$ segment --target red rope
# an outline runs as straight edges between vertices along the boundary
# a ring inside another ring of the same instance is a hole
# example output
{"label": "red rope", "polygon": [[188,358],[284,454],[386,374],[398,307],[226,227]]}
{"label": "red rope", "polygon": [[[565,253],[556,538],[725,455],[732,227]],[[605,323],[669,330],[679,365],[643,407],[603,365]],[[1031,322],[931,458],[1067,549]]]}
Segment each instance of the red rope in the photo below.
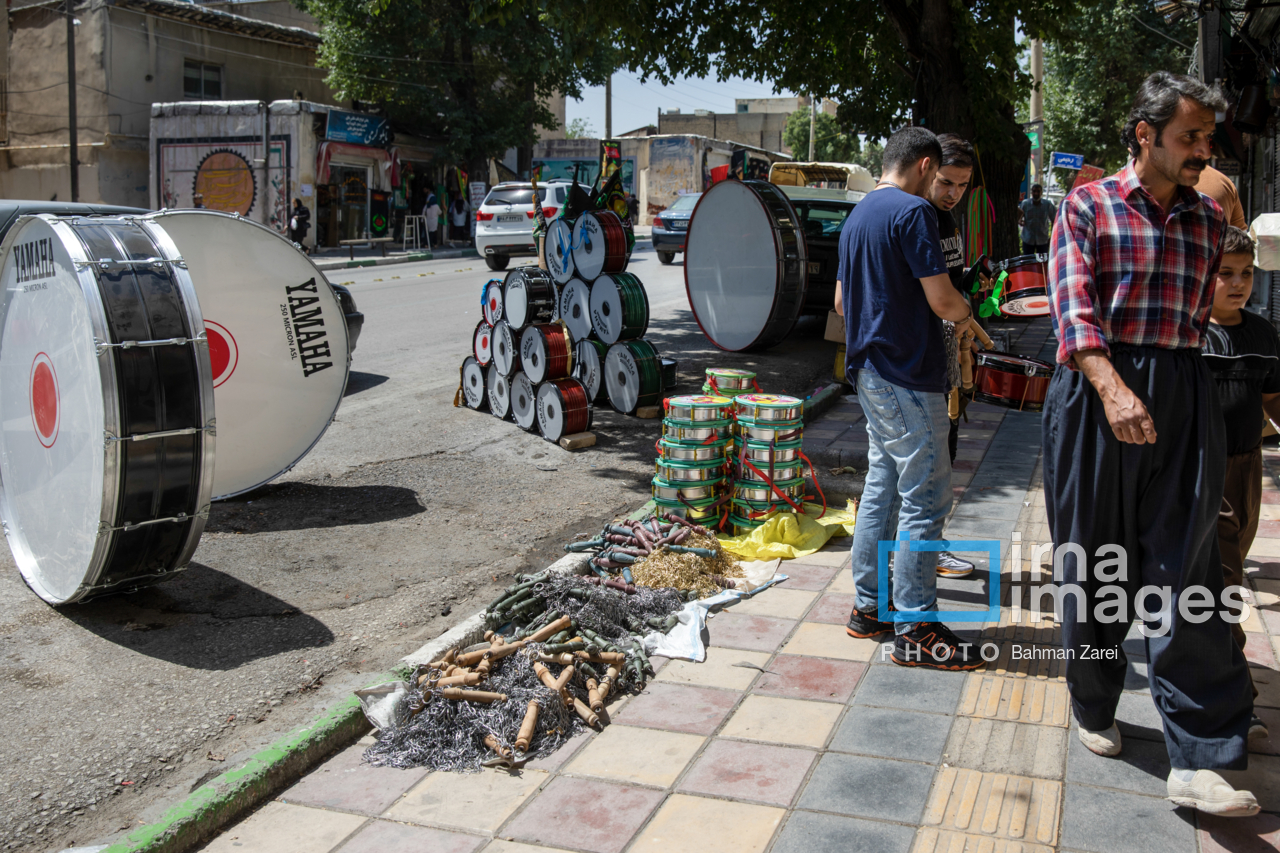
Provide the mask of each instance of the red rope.
{"label": "red rope", "polygon": [[751,380],[753,386],[757,392],[764,393],[754,376]]}
{"label": "red rope", "polygon": [[821,514],[816,518],[822,518],[828,509],[824,493],[819,484],[812,464],[808,457],[800,450],[799,455],[804,462],[808,464],[811,477],[814,485],[818,492],[822,502],[823,510]]}
{"label": "red rope", "polygon": [[764,478],[771,490],[789,504],[798,513],[804,514],[803,508],[797,505],[786,495],[778,488],[771,478],[766,478],[766,475],[757,468],[748,460],[744,456],[742,459],[743,464],[762,478]]}

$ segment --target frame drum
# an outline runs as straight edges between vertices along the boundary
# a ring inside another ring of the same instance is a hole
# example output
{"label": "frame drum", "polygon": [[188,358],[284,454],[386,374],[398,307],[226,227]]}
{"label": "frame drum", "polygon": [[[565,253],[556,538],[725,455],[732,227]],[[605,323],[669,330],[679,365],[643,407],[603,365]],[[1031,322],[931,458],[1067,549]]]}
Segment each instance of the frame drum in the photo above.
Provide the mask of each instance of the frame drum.
{"label": "frame drum", "polygon": [[146,219],[40,217],[20,218],[0,246],[3,293],[0,297],[0,402],[4,415],[0,436],[0,511],[6,537],[23,578],[42,599],[56,605],[150,583],[186,566],[204,530],[213,489],[214,377],[193,280],[165,229]]}
{"label": "frame drum", "polygon": [[511,398],[509,381],[506,375],[501,372],[496,364],[491,364],[488,369],[487,393],[490,413],[502,420],[510,420],[511,412]]}
{"label": "frame drum", "polygon": [[544,243],[545,258],[548,270],[556,283],[563,286],[567,284],[573,279],[575,270],[572,248],[573,224],[564,218],[555,218],[548,223]]}
{"label": "frame drum", "polygon": [[467,407],[478,410],[487,405],[487,393],[484,368],[474,356],[468,356],[464,361],[461,367],[461,379],[464,403]]}
{"label": "frame drum", "polygon": [[589,337],[592,332],[592,323],[590,311],[590,303],[591,285],[580,279],[575,278],[561,288],[559,302],[559,317],[566,325],[575,343]]}
{"label": "frame drum", "polygon": [[537,421],[536,400],[534,385],[524,372],[517,372],[510,379],[510,400],[512,417],[518,426],[527,431],[531,431],[535,429]]}
{"label": "frame drum", "polygon": [[791,332],[805,304],[808,278],[807,245],[795,210],[780,189],[764,181],[734,181],[720,181],[702,194],[692,215],[686,240],[685,277],[687,296],[695,317],[704,334],[715,346],[728,351],[761,350],[777,345]]}

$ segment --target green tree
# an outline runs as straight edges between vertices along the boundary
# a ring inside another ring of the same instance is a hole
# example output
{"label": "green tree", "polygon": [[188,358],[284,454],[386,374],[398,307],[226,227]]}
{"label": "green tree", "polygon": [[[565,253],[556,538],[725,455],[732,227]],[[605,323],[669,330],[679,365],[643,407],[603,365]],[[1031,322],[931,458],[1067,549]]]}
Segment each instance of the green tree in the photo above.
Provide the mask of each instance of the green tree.
{"label": "green tree", "polygon": [[[1046,153],[1056,151],[1084,154],[1085,162],[1115,172],[1127,162],[1128,155],[1119,134],[1140,83],[1155,70],[1186,72],[1196,37],[1196,25],[1187,19],[1169,25],[1146,4],[1135,0],[1102,0],[1097,5],[1078,7],[1070,16],[1066,29],[1076,36],[1071,40],[1052,40],[1046,43],[1044,92]],[[1059,183],[1069,187],[1077,173],[1069,170],[1056,170]]]}
{"label": "green tree", "polygon": [[854,154],[850,161],[868,169],[872,175],[878,178],[882,172],[882,160],[884,147],[881,143],[867,139],[861,145],[859,151]]}
{"label": "green tree", "polygon": [[[815,127],[814,157],[817,161],[836,162],[851,162],[851,157],[858,151],[859,141],[857,135],[843,131],[834,116],[820,112],[814,117]],[[791,149],[792,156],[799,160],[808,160],[811,111],[807,106],[790,114],[783,135],[782,142]]]}
{"label": "green tree", "polygon": [[579,117],[572,120],[566,129],[565,137],[568,139],[583,139],[596,138],[596,132],[587,119]]}
{"label": "green tree", "polygon": [[466,165],[471,174],[485,174],[487,161],[513,147],[523,147],[524,169],[538,128],[555,129],[559,123],[543,103],[558,91],[570,98],[580,97],[582,85],[601,85],[616,66],[617,56],[610,42],[580,41],[563,20],[530,4],[528,8],[510,9],[500,19],[477,17],[475,4],[457,0],[311,0],[295,0],[321,23],[323,39],[316,64],[328,69],[327,81],[341,100],[355,99],[376,108],[411,132],[435,140],[448,158]]}

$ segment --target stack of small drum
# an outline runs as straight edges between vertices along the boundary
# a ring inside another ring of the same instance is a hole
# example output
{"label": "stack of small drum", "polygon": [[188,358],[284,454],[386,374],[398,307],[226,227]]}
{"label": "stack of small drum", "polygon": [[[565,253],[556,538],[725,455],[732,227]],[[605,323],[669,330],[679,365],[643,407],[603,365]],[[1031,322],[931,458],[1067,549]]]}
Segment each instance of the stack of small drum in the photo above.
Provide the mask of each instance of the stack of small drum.
{"label": "stack of small drum", "polygon": [[803,401],[795,397],[756,393],[741,393],[732,400],[733,426],[737,444],[735,451],[736,469],[729,520],[736,535],[746,533],[758,526],[775,511],[791,511],[803,505],[806,489],[802,451],[803,425]]}
{"label": "stack of small drum", "polygon": [[655,503],[665,512],[700,522],[719,518],[728,499],[733,451],[732,422],[733,401],[725,396],[675,396],[666,400],[662,436],[657,445],[656,472],[652,482],[652,492]]}
{"label": "stack of small drum", "polygon": [[604,210],[587,212],[572,223],[562,217],[549,222],[546,240],[546,270],[527,266],[510,271],[504,280],[490,280],[482,290],[482,318],[473,335],[473,353],[462,364],[462,400],[473,409],[488,408],[496,417],[513,420],[525,430],[539,429],[550,440],[590,429],[594,405],[607,399],[614,409],[627,415],[658,404],[665,390],[675,385],[676,362],[662,358],[644,337],[649,325],[649,302],[643,285],[637,277],[625,271],[629,258],[627,234],[617,215]]}
{"label": "stack of small drum", "polygon": [[752,371],[728,368],[713,368],[706,368],[706,380],[703,386],[704,393],[726,397],[732,399],[742,394],[761,390],[756,381],[757,374]]}

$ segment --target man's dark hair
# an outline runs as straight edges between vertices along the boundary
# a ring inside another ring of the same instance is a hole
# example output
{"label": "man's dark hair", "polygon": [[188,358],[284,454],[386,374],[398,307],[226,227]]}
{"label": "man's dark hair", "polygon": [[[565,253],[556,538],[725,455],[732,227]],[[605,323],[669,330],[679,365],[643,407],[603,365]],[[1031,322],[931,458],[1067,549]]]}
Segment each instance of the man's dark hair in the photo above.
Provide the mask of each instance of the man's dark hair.
{"label": "man's dark hair", "polygon": [[1033,183],[1031,187],[1033,191],[1037,189],[1043,191],[1043,188],[1041,184],[1037,183]]}
{"label": "man's dark hair", "polygon": [[976,156],[973,146],[967,141],[955,133],[945,133],[937,136],[937,140],[941,148],[940,167],[974,168],[976,161]]}
{"label": "man's dark hair", "polygon": [[1162,146],[1162,132],[1174,115],[1184,98],[1219,112],[1225,112],[1228,105],[1219,90],[1191,77],[1162,71],[1151,74],[1141,85],[1122,131],[1122,140],[1135,159],[1141,151],[1136,135],[1136,128],[1139,122],[1145,122],[1156,129],[1155,143]]}
{"label": "man's dark hair", "polygon": [[926,157],[932,158],[934,162],[941,162],[942,150],[937,137],[927,128],[916,126],[909,126],[903,128],[891,136],[885,146],[882,156],[882,174],[893,173],[913,164]]}
{"label": "man's dark hair", "polygon": [[1248,233],[1237,227],[1229,226],[1224,236],[1223,255],[1242,253],[1254,254],[1255,248],[1255,243]]}

